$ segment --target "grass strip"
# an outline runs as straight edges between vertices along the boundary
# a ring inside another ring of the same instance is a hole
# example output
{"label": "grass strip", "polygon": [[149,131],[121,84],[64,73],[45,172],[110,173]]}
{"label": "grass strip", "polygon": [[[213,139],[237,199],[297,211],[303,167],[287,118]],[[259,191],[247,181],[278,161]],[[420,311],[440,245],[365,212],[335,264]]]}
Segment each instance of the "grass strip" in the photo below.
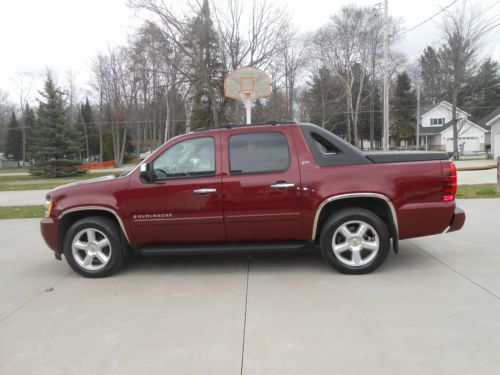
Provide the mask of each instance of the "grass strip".
{"label": "grass strip", "polygon": [[43,205],[32,205],[30,206],[0,206],[0,219],[8,219],[29,218],[42,218],[44,215],[44,209]]}
{"label": "grass strip", "polygon": [[457,198],[461,199],[482,198],[499,198],[500,194],[496,190],[496,184],[477,184],[473,185],[459,185],[457,191]]}

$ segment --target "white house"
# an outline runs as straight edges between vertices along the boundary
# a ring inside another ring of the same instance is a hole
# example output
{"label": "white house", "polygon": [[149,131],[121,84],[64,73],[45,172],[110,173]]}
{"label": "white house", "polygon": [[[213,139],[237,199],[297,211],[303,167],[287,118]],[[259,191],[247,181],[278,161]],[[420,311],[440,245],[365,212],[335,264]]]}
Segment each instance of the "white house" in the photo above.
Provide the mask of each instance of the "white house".
{"label": "white house", "polygon": [[484,119],[479,122],[491,130],[491,153],[494,158],[500,157],[500,107],[494,111],[487,115]]}
{"label": "white house", "polygon": [[[424,146],[428,150],[432,150],[453,152],[452,105],[445,101],[429,106],[423,108],[421,116],[420,137],[420,144]],[[485,145],[489,143],[489,130],[469,120],[469,113],[457,108],[457,115],[458,121],[457,125],[458,131],[458,138],[459,151],[463,153],[472,153],[481,151],[485,151]]]}

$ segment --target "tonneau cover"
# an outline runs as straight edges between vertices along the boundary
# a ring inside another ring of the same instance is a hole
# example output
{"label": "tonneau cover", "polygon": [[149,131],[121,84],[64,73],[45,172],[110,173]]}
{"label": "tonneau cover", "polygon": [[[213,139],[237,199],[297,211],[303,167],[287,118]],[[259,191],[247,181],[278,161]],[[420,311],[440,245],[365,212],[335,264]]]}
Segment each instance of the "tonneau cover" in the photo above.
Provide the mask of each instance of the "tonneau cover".
{"label": "tonneau cover", "polygon": [[384,163],[405,162],[420,161],[443,160],[449,160],[449,155],[445,152],[438,152],[416,151],[391,151],[383,152],[372,151],[368,152],[365,152],[365,156],[370,160],[375,163]]}

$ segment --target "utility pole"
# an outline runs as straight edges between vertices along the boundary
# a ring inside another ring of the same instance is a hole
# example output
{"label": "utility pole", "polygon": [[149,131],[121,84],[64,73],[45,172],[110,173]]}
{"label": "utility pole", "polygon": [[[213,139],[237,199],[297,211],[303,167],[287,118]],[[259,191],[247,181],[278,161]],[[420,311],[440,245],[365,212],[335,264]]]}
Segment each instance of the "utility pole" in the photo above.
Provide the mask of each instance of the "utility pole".
{"label": "utility pole", "polygon": [[416,149],[419,150],[420,144],[420,82],[417,82],[417,112],[416,131]]}
{"label": "utility pole", "polygon": [[388,0],[384,0],[384,40],[383,63],[383,150],[389,150],[389,103],[388,62],[388,50],[389,46],[388,39],[389,35],[388,6]]}

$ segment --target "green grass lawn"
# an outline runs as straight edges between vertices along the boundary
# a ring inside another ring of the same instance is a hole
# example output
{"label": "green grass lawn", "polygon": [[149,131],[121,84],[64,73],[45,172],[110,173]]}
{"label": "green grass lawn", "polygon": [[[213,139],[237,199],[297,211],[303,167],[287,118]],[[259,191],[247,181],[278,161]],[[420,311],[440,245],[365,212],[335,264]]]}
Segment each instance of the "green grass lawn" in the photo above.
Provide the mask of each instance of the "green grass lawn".
{"label": "green grass lawn", "polygon": [[77,177],[65,178],[53,178],[35,177],[30,175],[20,176],[4,176],[0,173],[0,191],[36,190],[37,189],[51,189],[68,183],[114,174],[109,172],[97,172],[95,173],[88,173]]}
{"label": "green grass lawn", "polygon": [[42,218],[44,215],[44,209],[43,205],[35,205],[33,206],[0,206],[0,219],[7,219],[28,218]]}
{"label": "green grass lawn", "polygon": [[476,198],[493,198],[500,197],[500,193],[497,193],[496,188],[496,184],[478,184],[474,185],[459,185],[457,192],[457,198],[463,199]]}

